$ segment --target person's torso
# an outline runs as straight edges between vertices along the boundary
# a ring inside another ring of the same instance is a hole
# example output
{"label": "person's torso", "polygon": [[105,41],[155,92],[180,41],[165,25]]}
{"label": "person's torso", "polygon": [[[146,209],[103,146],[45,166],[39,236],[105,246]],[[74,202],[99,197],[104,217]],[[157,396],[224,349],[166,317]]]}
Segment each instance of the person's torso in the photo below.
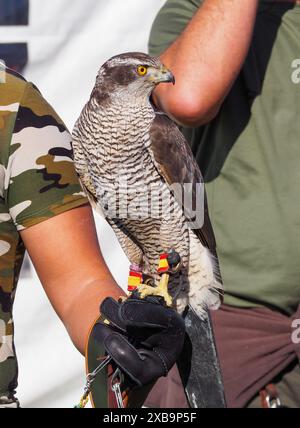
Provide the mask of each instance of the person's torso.
{"label": "person's torso", "polygon": [[298,260],[300,256],[300,201],[299,197],[300,181],[300,130],[299,126],[300,106],[300,84],[292,80],[295,74],[295,59],[300,58],[300,6],[292,10],[283,5],[269,6],[260,8],[249,54],[239,77],[227,98],[217,118],[202,131],[199,145],[199,136],[193,138],[193,148],[205,176],[210,211],[218,245],[221,267],[226,288],[225,303],[242,306],[265,304],[290,312],[295,310],[300,300],[300,266]]}
{"label": "person's torso", "polygon": [[[300,18],[300,5],[289,3],[272,3],[263,1],[260,5],[251,48],[241,73],[224,103],[218,116],[209,125],[196,129],[183,129],[189,140],[205,178],[210,214],[215,231],[223,279],[225,286],[225,303],[240,306],[266,305],[288,312],[294,312],[300,300],[300,266],[298,260],[300,256],[300,202],[299,198],[300,176],[299,162],[300,158],[300,130],[299,126],[300,104],[300,60]],[[200,0],[189,0],[182,2],[169,0],[160,13],[153,27],[150,42],[150,53],[157,55],[179,34],[200,5]]]}

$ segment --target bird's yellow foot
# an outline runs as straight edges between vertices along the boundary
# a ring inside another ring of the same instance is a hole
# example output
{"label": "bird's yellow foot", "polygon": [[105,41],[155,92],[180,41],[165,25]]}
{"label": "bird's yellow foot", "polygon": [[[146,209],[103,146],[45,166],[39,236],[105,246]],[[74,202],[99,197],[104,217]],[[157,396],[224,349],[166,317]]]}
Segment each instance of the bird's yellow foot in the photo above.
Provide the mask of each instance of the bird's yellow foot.
{"label": "bird's yellow foot", "polygon": [[154,287],[153,287],[143,284],[138,287],[138,291],[140,295],[141,298],[144,298],[148,296],[158,296],[163,297],[167,305],[168,306],[172,306],[172,298],[168,292],[167,287],[164,281],[161,280],[158,286]]}

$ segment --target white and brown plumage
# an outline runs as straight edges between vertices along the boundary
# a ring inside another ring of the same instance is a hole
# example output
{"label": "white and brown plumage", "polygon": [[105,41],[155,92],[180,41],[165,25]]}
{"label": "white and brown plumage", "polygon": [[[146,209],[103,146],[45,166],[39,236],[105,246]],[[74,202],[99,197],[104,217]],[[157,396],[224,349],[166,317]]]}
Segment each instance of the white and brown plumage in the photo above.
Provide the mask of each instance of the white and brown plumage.
{"label": "white and brown plumage", "polygon": [[[184,183],[193,183],[192,197],[196,198],[195,183],[203,184],[202,176],[188,145],[178,128],[165,114],[155,111],[149,99],[152,91],[158,83],[174,81],[172,73],[163,66],[159,60],[142,53],[125,53],[112,58],[101,67],[91,96],[75,125],[73,133],[73,145],[75,166],[85,189],[94,207],[100,209],[115,232],[122,247],[131,263],[141,266],[144,272],[157,279],[156,269],[160,254],[174,248],[182,258],[182,268],[180,274],[171,278],[169,291],[174,298],[174,304],[179,312],[183,311],[187,303],[191,304],[200,315],[208,308],[218,308],[222,288],[215,248],[215,239],[208,215],[206,200],[204,200],[204,223],[190,229],[189,209],[184,210],[182,202],[172,184],[177,183],[182,187]],[[149,202],[149,189],[160,189],[156,194],[159,210],[154,214],[149,209],[153,201]],[[170,201],[171,212],[164,212],[164,201]],[[132,208],[136,202],[140,207],[137,215]]]}

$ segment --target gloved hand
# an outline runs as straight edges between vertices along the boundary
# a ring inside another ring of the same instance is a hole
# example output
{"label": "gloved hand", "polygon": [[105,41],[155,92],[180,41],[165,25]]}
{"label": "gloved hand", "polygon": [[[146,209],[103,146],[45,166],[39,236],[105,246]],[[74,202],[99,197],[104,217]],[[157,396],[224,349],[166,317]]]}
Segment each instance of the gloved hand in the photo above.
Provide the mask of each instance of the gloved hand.
{"label": "gloved hand", "polygon": [[146,385],[162,376],[166,376],[168,372],[177,360],[183,347],[185,335],[185,326],[183,318],[172,309],[162,304],[159,297],[150,296],[143,299],[139,298],[138,293],[133,293],[125,302],[119,303],[111,298],[107,298],[102,302],[100,309],[102,316],[108,320],[109,324],[98,322],[94,327],[94,336],[96,340],[103,344],[107,352],[113,359],[117,366],[135,382],[139,385]]}

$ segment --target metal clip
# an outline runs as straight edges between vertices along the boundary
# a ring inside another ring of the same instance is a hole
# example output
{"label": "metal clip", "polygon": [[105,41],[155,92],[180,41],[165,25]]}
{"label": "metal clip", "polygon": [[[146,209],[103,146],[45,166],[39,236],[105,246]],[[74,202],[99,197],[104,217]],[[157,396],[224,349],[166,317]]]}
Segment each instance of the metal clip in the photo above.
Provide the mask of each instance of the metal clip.
{"label": "metal clip", "polygon": [[268,408],[282,408],[283,406],[283,405],[279,397],[275,397],[268,394],[266,397],[266,402],[268,406]]}
{"label": "metal clip", "polygon": [[120,386],[122,382],[122,374],[120,370],[119,371],[119,367],[114,373],[112,376],[111,383],[111,390],[114,392],[118,408],[124,408],[124,405],[121,390]]}
{"label": "metal clip", "polygon": [[81,399],[79,404],[74,407],[80,408],[84,408],[86,405],[88,401],[88,396],[91,390],[92,385],[98,373],[102,370],[110,363],[112,359],[111,356],[107,356],[96,368],[93,372],[87,374],[86,378],[86,382],[83,395]]}

